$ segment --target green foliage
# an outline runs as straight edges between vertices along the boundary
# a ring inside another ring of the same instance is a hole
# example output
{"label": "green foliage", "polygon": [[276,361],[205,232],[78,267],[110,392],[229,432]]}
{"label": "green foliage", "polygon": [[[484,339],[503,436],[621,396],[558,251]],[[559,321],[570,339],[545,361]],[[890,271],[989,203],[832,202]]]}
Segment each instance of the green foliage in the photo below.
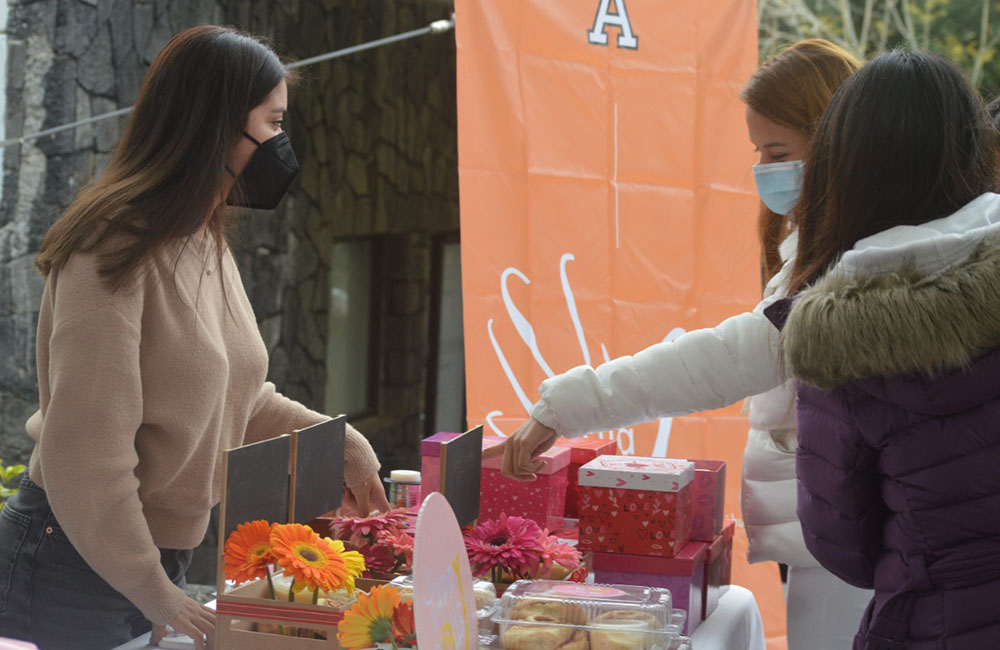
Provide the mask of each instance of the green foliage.
{"label": "green foliage", "polygon": [[0,461],[0,510],[6,505],[7,499],[17,493],[16,481],[20,478],[21,474],[25,471],[26,465],[18,465],[4,466],[2,458]]}
{"label": "green foliage", "polygon": [[827,38],[865,60],[885,49],[901,46],[934,50],[947,56],[965,70],[975,85],[980,88],[987,99],[994,97],[1000,89],[1000,0],[758,0],[758,11],[761,59],[766,58],[792,42],[806,38]]}

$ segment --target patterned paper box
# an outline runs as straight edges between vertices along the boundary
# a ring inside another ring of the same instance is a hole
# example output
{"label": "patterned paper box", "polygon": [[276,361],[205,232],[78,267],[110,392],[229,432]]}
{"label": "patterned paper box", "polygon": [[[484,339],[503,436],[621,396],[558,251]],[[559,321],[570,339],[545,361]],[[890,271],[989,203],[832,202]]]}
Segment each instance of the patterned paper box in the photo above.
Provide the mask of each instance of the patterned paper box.
{"label": "patterned paper box", "polygon": [[705,579],[704,618],[708,617],[716,608],[722,595],[728,590],[731,580],[733,541],[736,524],[732,521],[727,521],[724,526],[722,531],[708,547],[705,569],[706,575]]}
{"label": "patterned paper box", "polygon": [[721,532],[723,524],[726,468],[726,461],[691,459],[695,466],[695,476],[692,483],[691,530],[691,540],[710,542]]}
{"label": "patterned paper box", "polygon": [[483,463],[480,502],[480,519],[495,519],[502,513],[533,519],[539,526],[553,530],[559,528],[563,523],[570,457],[570,450],[553,446],[540,457],[548,462],[537,474],[537,479],[532,482],[519,482],[502,476],[501,471],[502,458],[485,459]]}
{"label": "patterned paper box", "polygon": [[595,582],[609,584],[624,584],[648,586],[669,589],[673,599],[673,608],[687,611],[684,634],[691,635],[702,620],[704,610],[703,603],[704,595],[705,567],[708,545],[703,542],[692,541],[685,545],[674,558],[656,558],[643,555],[630,555],[611,553],[594,553],[593,560]]}
{"label": "patterned paper box", "polygon": [[583,437],[568,439],[559,437],[554,445],[569,448],[571,452],[569,471],[569,480],[566,497],[565,516],[569,518],[577,518],[579,514],[579,489],[578,484],[579,468],[597,456],[617,454],[617,441]]}

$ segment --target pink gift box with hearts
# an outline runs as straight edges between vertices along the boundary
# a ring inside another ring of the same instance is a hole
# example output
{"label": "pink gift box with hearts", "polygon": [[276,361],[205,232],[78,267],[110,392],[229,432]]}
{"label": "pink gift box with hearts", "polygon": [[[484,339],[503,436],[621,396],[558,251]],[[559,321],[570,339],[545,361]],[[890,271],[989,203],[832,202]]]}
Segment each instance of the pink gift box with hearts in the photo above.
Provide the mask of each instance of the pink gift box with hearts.
{"label": "pink gift box with hearts", "polygon": [[727,521],[722,531],[709,546],[706,558],[705,571],[705,595],[703,599],[704,618],[708,617],[717,608],[720,598],[729,588],[731,581],[733,542],[735,530],[735,522]]}
{"label": "pink gift box with hearts", "polygon": [[559,437],[555,442],[555,446],[569,448],[570,452],[569,480],[566,498],[565,513],[566,518],[579,518],[579,488],[578,484],[579,468],[597,456],[606,455],[615,455],[618,451],[618,442],[614,440],[608,440],[584,437],[567,439]]}
{"label": "pink gift box with hearts", "polygon": [[585,551],[666,557],[674,557],[690,540],[691,506],[691,486],[694,476],[694,464],[685,460],[640,457],[600,456],[579,469],[580,501],[580,550]]}
{"label": "pink gift box with hearts", "polygon": [[672,595],[672,607],[687,612],[683,634],[691,635],[703,619],[706,571],[705,567],[708,543],[693,541],[687,544],[672,558],[661,558],[613,553],[594,553],[592,561],[595,582],[601,584],[621,584],[646,586],[669,589]]}
{"label": "pink gift box with hearts", "polygon": [[[552,447],[540,456],[547,464],[536,473],[537,479],[531,482],[518,482],[501,475],[502,457],[484,459],[482,469],[480,505],[480,520],[497,519],[502,513],[511,516],[519,516],[534,520],[541,527],[555,530],[563,525],[571,450],[560,447]],[[487,442],[484,438],[484,447]]]}
{"label": "pink gift box with hearts", "polygon": [[421,445],[421,501],[432,492],[440,491],[440,459],[442,443],[458,437],[461,433],[439,432],[422,440]]}
{"label": "pink gift box with hearts", "polygon": [[695,476],[691,486],[692,509],[691,524],[691,539],[711,543],[722,530],[723,525],[726,463],[720,460],[703,460],[691,459],[695,466]]}

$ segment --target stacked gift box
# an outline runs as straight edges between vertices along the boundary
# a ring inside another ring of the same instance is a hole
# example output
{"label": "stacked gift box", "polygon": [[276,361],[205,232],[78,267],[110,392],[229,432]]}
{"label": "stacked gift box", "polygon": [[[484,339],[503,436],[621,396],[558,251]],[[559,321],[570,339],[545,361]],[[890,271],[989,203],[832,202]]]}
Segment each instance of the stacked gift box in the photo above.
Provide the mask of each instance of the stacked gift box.
{"label": "stacked gift box", "polygon": [[[566,518],[574,519],[578,517],[578,490],[577,483],[580,467],[598,456],[617,453],[616,441],[591,438],[561,439],[541,456],[545,464],[538,472],[536,482],[520,482],[501,476],[501,458],[486,459],[483,463],[480,497],[480,519],[494,519],[502,513],[529,518],[550,531],[561,529]],[[440,457],[442,444],[457,437],[457,433],[440,432],[424,439],[421,444],[421,479],[423,496],[440,490]],[[501,437],[483,436],[484,449],[505,440]]]}
{"label": "stacked gift box", "polygon": [[570,457],[565,504],[565,517],[577,520],[579,516],[579,489],[578,484],[579,468],[599,456],[617,454],[617,441],[594,438],[581,437],[568,439],[558,438],[554,446],[568,448],[570,452]]}
{"label": "stacked gift box", "polygon": [[723,525],[725,463],[721,461],[694,461],[658,458],[601,456],[584,465],[579,469],[580,549],[594,552],[593,565],[596,581],[600,583],[629,584],[669,588],[673,594],[675,606],[688,612],[685,633],[691,635],[702,620],[712,613],[730,580],[733,522]]}

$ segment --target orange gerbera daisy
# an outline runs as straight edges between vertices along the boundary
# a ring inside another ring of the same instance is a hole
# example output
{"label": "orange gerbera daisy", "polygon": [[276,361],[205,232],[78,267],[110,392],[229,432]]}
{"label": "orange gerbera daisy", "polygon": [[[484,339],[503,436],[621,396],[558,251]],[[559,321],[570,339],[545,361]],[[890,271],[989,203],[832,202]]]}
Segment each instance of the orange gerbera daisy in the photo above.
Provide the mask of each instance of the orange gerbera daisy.
{"label": "orange gerbera daisy", "polygon": [[325,539],[321,538],[308,526],[295,523],[275,525],[271,533],[270,539],[275,560],[283,569],[285,574],[294,578],[293,591],[299,591],[306,587],[312,590],[334,591],[344,586],[350,574],[344,559]]}
{"label": "orange gerbera daisy", "polygon": [[407,645],[412,644],[416,641],[415,618],[412,600],[398,604],[393,613],[393,633],[397,643]]}
{"label": "orange gerbera daisy", "polygon": [[224,572],[227,578],[234,581],[238,584],[265,577],[268,572],[268,565],[274,561],[271,551],[270,538],[272,525],[263,519],[238,525],[236,530],[231,533],[224,546]]}
{"label": "orange gerbera daisy", "polygon": [[399,590],[389,585],[373,586],[369,594],[360,593],[357,600],[346,613],[338,625],[338,638],[342,646],[351,650],[370,648],[376,643],[387,642],[393,638],[393,614],[400,601]]}

